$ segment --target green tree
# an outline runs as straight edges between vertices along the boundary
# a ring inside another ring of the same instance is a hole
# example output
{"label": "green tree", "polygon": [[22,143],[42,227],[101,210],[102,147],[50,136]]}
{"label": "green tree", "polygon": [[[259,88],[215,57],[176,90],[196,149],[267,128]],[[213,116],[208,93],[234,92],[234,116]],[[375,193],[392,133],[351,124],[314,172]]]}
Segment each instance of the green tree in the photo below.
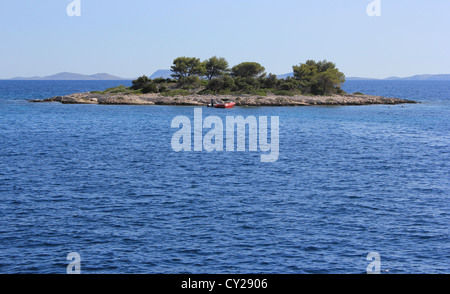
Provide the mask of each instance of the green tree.
{"label": "green tree", "polygon": [[173,72],[172,77],[178,80],[193,76],[201,76],[205,74],[205,64],[199,61],[200,59],[192,57],[180,57],[173,60],[173,65],[170,70]]}
{"label": "green tree", "polygon": [[191,76],[180,78],[178,81],[178,88],[189,89],[195,88],[200,86],[200,80],[199,76],[195,75],[191,75]]}
{"label": "green tree", "polygon": [[340,89],[341,83],[342,85],[345,81],[345,77],[343,73],[339,72],[339,70],[335,68],[328,68],[325,72],[320,72],[317,78],[317,85],[316,83],[317,90],[316,92],[320,94],[332,94],[336,93]]}
{"label": "green tree", "polygon": [[238,77],[234,78],[237,90],[242,91],[246,93],[250,93],[252,90],[256,90],[260,88],[260,84],[259,80],[253,77]]}
{"label": "green tree", "polygon": [[257,78],[263,75],[265,71],[264,67],[258,63],[254,62],[244,62],[238,65],[237,65],[232,68],[232,74],[234,77],[251,78]]}
{"label": "green tree", "polygon": [[270,74],[266,77],[261,78],[260,84],[265,88],[267,89],[271,89],[276,88],[276,87],[278,84],[278,79],[276,75],[274,74]]}
{"label": "green tree", "polygon": [[210,81],[209,82],[206,88],[206,89],[211,91],[215,94],[219,92],[220,91],[232,91],[236,87],[234,79],[229,76],[220,76],[222,77],[215,78]]}
{"label": "green tree", "polygon": [[310,93],[311,91],[311,87],[316,83],[317,73],[318,75],[318,70],[316,62],[312,60],[308,60],[307,62],[298,66],[293,66],[294,73],[294,77],[299,81],[299,85],[301,89],[304,93]]}
{"label": "green tree", "polygon": [[130,87],[134,90],[139,90],[143,88],[147,83],[151,82],[151,81],[146,75],[142,76],[137,79],[132,81],[132,87]]}
{"label": "green tree", "polygon": [[285,91],[291,91],[297,89],[298,89],[299,85],[298,81],[294,78],[288,77],[287,78],[283,80],[282,79],[278,89]]}
{"label": "green tree", "polygon": [[213,78],[222,76],[228,73],[229,68],[228,70],[229,65],[227,60],[223,57],[219,58],[215,56],[214,56],[204,62],[205,66],[205,75],[210,82]]}
{"label": "green tree", "polygon": [[345,82],[345,75],[337,69],[335,64],[326,60],[318,62],[309,59],[307,62],[298,66],[293,66],[294,76],[298,81],[301,90],[305,93],[311,93],[317,95],[333,94],[338,92],[341,84]]}

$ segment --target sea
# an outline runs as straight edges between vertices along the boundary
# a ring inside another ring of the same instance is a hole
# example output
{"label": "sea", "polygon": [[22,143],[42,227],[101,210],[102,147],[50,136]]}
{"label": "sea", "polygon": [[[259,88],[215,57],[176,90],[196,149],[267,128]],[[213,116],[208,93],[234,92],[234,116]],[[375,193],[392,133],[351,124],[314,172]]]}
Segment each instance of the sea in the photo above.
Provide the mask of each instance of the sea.
{"label": "sea", "polygon": [[[194,106],[144,106],[64,105],[56,103],[29,103],[27,99],[39,99],[60,95],[104,89],[120,85],[130,86],[130,81],[5,81],[0,81],[0,274],[64,274],[78,267],[82,274],[365,274],[375,259],[382,274],[450,274],[450,201],[450,81],[347,81],[343,88],[350,93],[356,92],[415,100],[420,104],[328,107],[253,107],[224,110],[203,108],[203,116],[279,117],[279,160],[271,163],[260,162],[260,152],[175,152],[170,144],[175,131],[170,125],[176,116],[194,117]],[[80,257],[72,260],[70,252]]]}

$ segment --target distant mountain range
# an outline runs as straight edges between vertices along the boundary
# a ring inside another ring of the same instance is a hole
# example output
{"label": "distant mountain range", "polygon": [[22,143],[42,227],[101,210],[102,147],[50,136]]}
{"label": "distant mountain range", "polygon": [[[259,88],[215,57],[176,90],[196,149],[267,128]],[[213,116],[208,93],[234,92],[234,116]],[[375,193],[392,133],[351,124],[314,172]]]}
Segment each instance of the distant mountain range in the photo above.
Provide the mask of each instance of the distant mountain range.
{"label": "distant mountain range", "polygon": [[435,80],[433,81],[442,80],[450,80],[450,74],[443,74],[431,75],[427,74],[429,75],[417,75],[409,77],[404,78],[396,77],[390,77],[383,80]]}
{"label": "distant mountain range", "polygon": [[16,77],[9,80],[128,80],[128,79],[115,76],[107,74],[108,73],[102,73],[91,75],[86,75],[74,73],[64,72],[53,75],[42,77],[34,76],[36,77]]}
{"label": "distant mountain range", "polygon": [[[9,80],[133,80],[130,78],[124,78],[111,75],[106,73],[102,73],[91,75],[86,75],[74,73],[64,72],[53,75],[42,77],[16,77]],[[418,81],[450,81],[450,74],[438,74],[434,75],[426,74],[424,75],[415,75],[415,76],[400,78],[402,77],[391,77],[383,79],[368,78],[354,77],[347,77],[346,80],[352,81],[361,80],[395,80]],[[160,78],[172,78],[171,75],[172,74],[171,70],[160,69],[153,73],[150,77],[151,79]],[[293,77],[293,73],[288,73],[286,74],[276,75],[280,79],[284,79],[288,77]]]}
{"label": "distant mountain range", "polygon": [[[346,77],[346,80],[378,80],[395,80],[416,81],[446,81],[450,80],[450,74],[439,74],[433,75],[427,74],[425,75],[417,75],[409,77],[391,77],[383,79],[370,78],[352,77]],[[288,77],[292,77],[295,75],[292,73],[289,73],[285,74],[276,76],[280,79],[284,79]]]}
{"label": "distant mountain range", "polygon": [[[16,77],[8,80],[132,80],[136,78],[124,78],[116,76],[111,75],[106,73],[102,73],[91,75],[78,74],[74,73],[64,72],[53,75],[41,77],[37,76],[33,77]],[[157,70],[150,78],[153,79],[161,77],[166,78],[171,78],[172,71],[168,70]]]}

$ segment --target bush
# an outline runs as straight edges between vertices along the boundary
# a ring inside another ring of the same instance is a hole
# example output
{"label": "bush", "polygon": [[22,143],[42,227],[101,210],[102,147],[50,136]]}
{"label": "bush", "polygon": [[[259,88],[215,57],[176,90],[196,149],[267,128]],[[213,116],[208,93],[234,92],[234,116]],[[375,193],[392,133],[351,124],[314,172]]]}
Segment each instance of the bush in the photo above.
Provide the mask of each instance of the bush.
{"label": "bush", "polygon": [[179,89],[175,90],[168,90],[162,93],[163,96],[171,96],[169,97],[178,96],[186,96],[191,94],[191,92],[185,90]]}
{"label": "bush", "polygon": [[282,82],[279,87],[281,89],[279,90],[287,91],[291,91],[297,89],[299,85],[295,79],[286,79],[286,81]]}
{"label": "bush", "polygon": [[207,90],[213,93],[216,93],[224,88],[224,83],[222,79],[220,78],[215,78],[210,81],[206,87],[206,91]]}
{"label": "bush", "polygon": [[236,86],[235,81],[234,79],[228,76],[223,76],[221,77],[212,79],[207,85],[205,89],[209,90],[214,93],[218,93],[220,91],[224,91],[228,92],[233,90]]}
{"label": "bush", "polygon": [[151,93],[158,93],[158,88],[154,82],[150,82],[146,84],[145,84],[142,89],[142,93],[144,94]]}
{"label": "bush", "polygon": [[241,94],[246,94],[258,96],[267,96],[268,89],[255,89],[250,86],[247,86],[238,92]]}
{"label": "bush", "polygon": [[254,90],[254,94],[253,92],[254,95],[263,96],[267,96],[267,90],[263,89],[258,89],[260,90]]}
{"label": "bush", "polygon": [[154,80],[152,81],[158,84],[165,83],[166,81],[166,79],[161,77],[159,78],[152,79]]}
{"label": "bush", "polygon": [[203,89],[205,90],[202,90],[196,94],[203,95],[212,95],[216,94],[212,91],[207,89]]}
{"label": "bush", "polygon": [[239,77],[235,78],[236,90],[241,91],[248,92],[252,90],[256,90],[260,88],[260,84],[258,80],[258,79],[251,77]]}
{"label": "bush", "polygon": [[125,86],[121,85],[120,86],[113,88],[107,90],[108,92],[113,93],[113,94],[126,92],[128,90]]}
{"label": "bush", "polygon": [[296,93],[292,91],[278,90],[273,90],[272,93],[278,96],[295,96]]}
{"label": "bush", "polygon": [[234,94],[229,90],[221,90],[217,93],[220,95],[229,95]]}
{"label": "bush", "polygon": [[151,78],[150,80],[146,75],[142,76],[137,79],[132,81],[132,85],[131,89],[136,90],[143,89],[143,88],[147,83],[151,82]]}
{"label": "bush", "polygon": [[178,82],[178,86],[179,88],[188,89],[192,89],[200,86],[200,78],[197,76],[187,76],[189,77],[181,78],[180,78]]}

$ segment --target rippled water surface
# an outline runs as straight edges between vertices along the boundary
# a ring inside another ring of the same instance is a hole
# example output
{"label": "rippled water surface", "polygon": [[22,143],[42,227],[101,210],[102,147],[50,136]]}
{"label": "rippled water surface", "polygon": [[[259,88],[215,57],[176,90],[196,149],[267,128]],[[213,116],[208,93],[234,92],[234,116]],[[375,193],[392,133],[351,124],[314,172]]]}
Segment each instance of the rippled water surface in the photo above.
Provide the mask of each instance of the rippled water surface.
{"label": "rippled water surface", "polygon": [[206,152],[174,153],[170,143],[175,130],[170,128],[172,119],[180,114],[193,118],[194,107],[33,104],[25,100],[106,88],[131,82],[73,82],[0,81],[0,273],[66,273],[68,252],[78,252],[82,257],[82,273],[364,273],[369,262],[366,258],[369,252],[380,252],[383,269],[393,273],[450,273],[449,213],[450,177],[450,82],[352,81],[344,86],[347,91],[418,100],[425,103],[415,105],[283,108],[238,108],[228,111],[204,108],[203,115],[234,116],[280,116],[280,157],[277,163],[261,163],[259,152]]}

